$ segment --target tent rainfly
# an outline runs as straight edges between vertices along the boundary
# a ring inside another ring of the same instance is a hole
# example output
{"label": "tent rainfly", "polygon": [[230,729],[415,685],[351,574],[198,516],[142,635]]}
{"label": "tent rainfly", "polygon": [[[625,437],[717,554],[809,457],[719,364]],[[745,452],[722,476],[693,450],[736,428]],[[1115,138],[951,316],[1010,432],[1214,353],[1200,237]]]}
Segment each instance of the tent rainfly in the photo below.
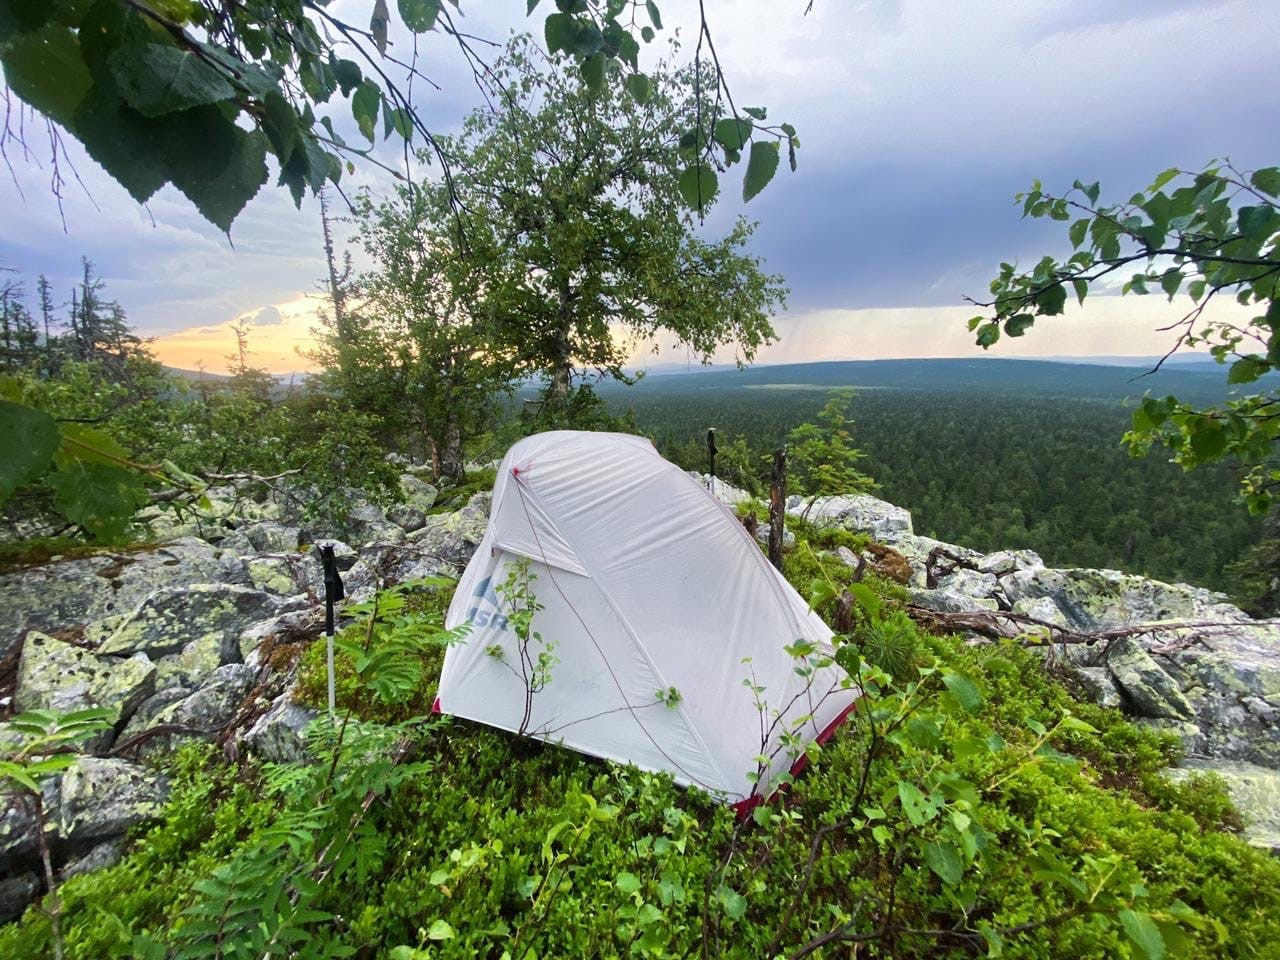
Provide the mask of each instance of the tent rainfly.
{"label": "tent rainfly", "polygon": [[[804,677],[795,669],[803,664],[784,648],[804,640],[829,657],[831,631],[765,558],[733,513],[687,474],[661,457],[647,439],[621,434],[557,431],[532,436],[511,447],[498,470],[488,528],[457,589],[445,621],[450,628],[470,623],[470,633],[446,652],[437,706],[440,711],[652,771],[669,772],[678,783],[699,787],[729,802],[750,807],[797,758],[795,744],[824,739],[851,708],[855,693],[841,685],[841,669],[829,664]],[[514,569],[539,604],[523,642],[516,628],[529,603],[507,585]]]}

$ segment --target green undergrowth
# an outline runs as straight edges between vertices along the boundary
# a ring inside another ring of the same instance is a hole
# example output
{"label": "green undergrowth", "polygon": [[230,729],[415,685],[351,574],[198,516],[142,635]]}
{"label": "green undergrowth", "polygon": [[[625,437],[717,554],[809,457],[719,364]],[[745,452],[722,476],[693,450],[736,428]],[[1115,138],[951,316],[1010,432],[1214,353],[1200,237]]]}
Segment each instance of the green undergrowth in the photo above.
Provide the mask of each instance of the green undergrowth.
{"label": "green undergrowth", "polygon": [[[318,722],[311,767],[232,766],[207,749],[180,753],[164,821],[140,837],[121,865],[69,881],[63,888],[67,958],[176,956],[423,958],[698,957],[758,958],[939,957],[1280,957],[1280,865],[1229,832],[1237,824],[1221,782],[1209,776],[1171,785],[1159,772],[1178,756],[1174,739],[1130,725],[1119,713],[1082,702],[1044,672],[1042,661],[1011,643],[976,647],[900,624],[890,599],[871,590],[837,659],[864,690],[863,703],[794,782],[743,822],[709,797],[648,774],[462,721],[428,715],[445,646],[462,638],[439,627],[448,590],[433,586],[389,592],[362,612],[374,621],[345,630],[339,642],[339,728]],[[19,923],[0,929],[0,956],[22,959],[49,956],[49,921],[34,907]],[[312,705],[324,699],[323,639],[302,660],[299,690]],[[799,586],[840,573],[821,553],[799,549],[788,572]],[[876,664],[875,625],[901,633],[900,671]]]}
{"label": "green undergrowth", "polygon": [[[339,710],[352,711],[367,721],[390,724],[399,723],[430,713],[435,700],[437,681],[443,661],[444,646],[435,644],[420,646],[414,642],[423,624],[441,626],[451,597],[452,582],[423,582],[404,585],[393,591],[384,591],[379,600],[379,621],[371,632],[366,617],[341,630],[335,640],[335,702]],[[327,642],[322,638],[309,646],[300,660],[294,696],[297,703],[319,710],[327,708]],[[389,702],[368,696],[367,672],[379,665],[373,657],[394,658],[406,651],[406,640],[411,644],[405,656],[412,679],[406,697]],[[358,617],[371,606],[348,607],[344,614]]]}

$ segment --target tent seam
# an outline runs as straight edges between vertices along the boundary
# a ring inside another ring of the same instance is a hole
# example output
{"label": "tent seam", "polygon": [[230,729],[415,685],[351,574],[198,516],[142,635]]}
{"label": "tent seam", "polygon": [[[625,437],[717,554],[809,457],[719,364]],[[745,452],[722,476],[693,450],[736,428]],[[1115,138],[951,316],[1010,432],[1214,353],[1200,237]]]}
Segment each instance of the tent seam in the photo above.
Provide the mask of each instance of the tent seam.
{"label": "tent seam", "polygon": [[[687,771],[659,745],[644,723],[636,714],[637,707],[632,704],[603,651],[576,609],[570,602],[570,608],[583,626],[610,673],[626,708],[645,735],[663,755],[678,769],[685,773],[696,785],[713,792],[718,792]],[[644,658],[656,678],[665,684],[665,679],[629,621],[621,612],[609,591],[597,576],[589,575],[623,627],[632,644]],[[721,783],[726,785],[724,792],[734,792],[728,785],[735,782],[727,777],[684,708],[677,703],[675,709],[696,741],[706,764],[719,775]],[[520,475],[512,475],[515,487],[523,502],[526,495],[536,500],[536,496]],[[578,547],[553,523],[555,531],[582,561],[583,557]],[[563,593],[555,582],[554,568],[548,564],[549,575],[557,590]],[[541,512],[550,519],[548,512],[544,507]]]}

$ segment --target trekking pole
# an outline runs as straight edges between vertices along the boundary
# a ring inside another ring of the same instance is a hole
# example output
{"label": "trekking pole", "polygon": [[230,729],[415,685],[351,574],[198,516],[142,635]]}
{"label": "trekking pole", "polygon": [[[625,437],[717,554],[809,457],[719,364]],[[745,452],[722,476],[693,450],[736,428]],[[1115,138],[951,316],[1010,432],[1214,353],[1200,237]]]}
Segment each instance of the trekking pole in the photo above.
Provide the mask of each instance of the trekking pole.
{"label": "trekking pole", "polygon": [[325,626],[326,640],[328,706],[331,717],[335,712],[336,705],[335,690],[334,647],[335,621],[334,610],[335,602],[344,598],[345,594],[343,582],[339,573],[333,545],[327,544],[319,547],[322,563],[326,610],[326,622]]}

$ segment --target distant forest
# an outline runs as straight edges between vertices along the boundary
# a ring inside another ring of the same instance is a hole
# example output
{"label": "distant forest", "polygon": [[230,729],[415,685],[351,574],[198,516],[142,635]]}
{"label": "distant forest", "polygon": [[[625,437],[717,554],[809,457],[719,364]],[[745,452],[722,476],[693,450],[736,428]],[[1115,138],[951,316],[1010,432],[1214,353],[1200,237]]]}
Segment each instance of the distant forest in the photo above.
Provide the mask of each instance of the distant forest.
{"label": "distant forest", "polygon": [[648,377],[632,389],[608,384],[600,389],[618,411],[633,410],[639,430],[653,437],[663,454],[686,467],[706,471],[706,428],[716,426],[723,477],[762,492],[769,454],[795,425],[812,420],[834,386],[860,387],[853,403],[851,434],[866,456],[860,467],[880,484],[875,494],[912,511],[917,533],[983,550],[1018,547],[1035,549],[1050,565],[1108,567],[1232,592],[1233,583],[1224,568],[1261,537],[1262,524],[1235,501],[1236,488],[1230,470],[1205,468],[1186,473],[1157,451],[1146,459],[1132,459],[1120,441],[1130,422],[1123,398],[1168,392],[1211,400],[1224,394],[1222,371],[1174,370],[1136,381],[1141,369],[987,359],[971,361],[892,361],[759,367],[748,371]]}

